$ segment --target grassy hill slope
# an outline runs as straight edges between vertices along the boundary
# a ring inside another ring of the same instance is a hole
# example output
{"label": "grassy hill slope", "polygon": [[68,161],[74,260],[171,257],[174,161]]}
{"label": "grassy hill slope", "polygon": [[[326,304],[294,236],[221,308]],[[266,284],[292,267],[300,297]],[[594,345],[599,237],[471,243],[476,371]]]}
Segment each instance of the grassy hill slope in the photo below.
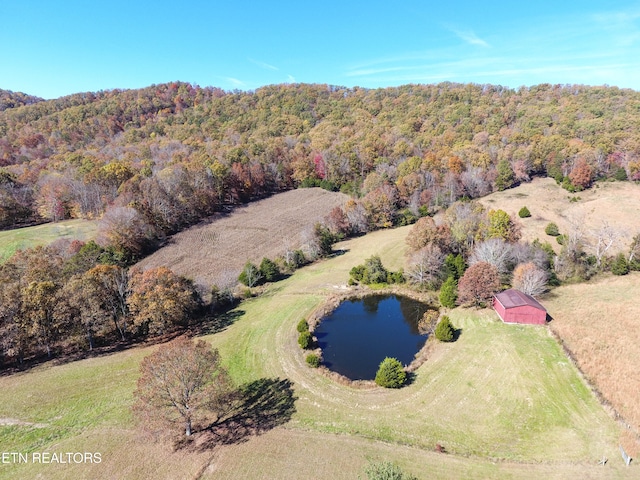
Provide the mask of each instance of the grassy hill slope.
{"label": "grassy hill slope", "polygon": [[627,250],[632,237],[640,232],[640,185],[628,182],[597,182],[593,188],[583,192],[571,193],[561,188],[552,178],[535,178],[529,183],[525,183],[515,188],[491,194],[478,200],[488,209],[501,209],[517,218],[518,211],[526,205],[531,213],[531,217],[520,220],[522,226],[523,240],[531,241],[537,238],[542,241],[549,241],[558,252],[560,247],[554,239],[543,232],[548,223],[553,222],[557,224],[561,233],[567,233],[573,225],[578,225],[588,238],[590,232],[602,227],[603,221],[620,231],[623,235],[611,251]]}
{"label": "grassy hill slope", "polygon": [[0,262],[3,262],[20,249],[32,248],[41,245],[46,245],[60,239],[77,239],[86,241],[95,238],[96,234],[96,222],[79,219],[75,219],[52,223],[48,223],[40,225],[9,230],[0,231]]}

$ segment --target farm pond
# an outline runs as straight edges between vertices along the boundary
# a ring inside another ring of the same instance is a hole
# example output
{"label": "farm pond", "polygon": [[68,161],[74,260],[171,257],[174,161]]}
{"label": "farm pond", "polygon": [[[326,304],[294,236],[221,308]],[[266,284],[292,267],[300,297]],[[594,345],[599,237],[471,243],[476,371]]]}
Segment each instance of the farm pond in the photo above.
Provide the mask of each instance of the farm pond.
{"label": "farm pond", "polygon": [[397,358],[403,365],[408,365],[427,340],[427,335],[419,331],[419,323],[425,313],[430,307],[425,304],[407,297],[392,294],[367,296],[361,299],[344,301],[330,314],[324,318],[316,328],[314,334],[322,351],[323,363],[327,368],[353,380],[370,380],[374,379],[380,363],[387,357]]}

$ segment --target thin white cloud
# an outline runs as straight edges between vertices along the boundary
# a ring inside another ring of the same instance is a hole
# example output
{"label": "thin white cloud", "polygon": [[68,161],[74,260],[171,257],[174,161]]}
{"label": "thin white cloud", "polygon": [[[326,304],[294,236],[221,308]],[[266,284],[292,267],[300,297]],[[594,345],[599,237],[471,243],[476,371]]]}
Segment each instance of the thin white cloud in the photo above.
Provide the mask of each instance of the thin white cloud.
{"label": "thin white cloud", "polygon": [[472,30],[463,30],[450,26],[445,27],[458,37],[467,43],[474,46],[480,46],[485,48],[489,48],[490,44],[476,35]]}
{"label": "thin white cloud", "polygon": [[489,83],[515,87],[540,83],[579,84],[607,84],[627,88],[637,88],[637,80],[640,76],[640,63],[636,62],[638,46],[640,42],[640,6],[634,11],[613,11],[561,17],[545,16],[507,24],[491,33],[490,41],[479,37],[473,31],[456,26],[441,24],[447,32],[449,43],[434,42],[434,48],[414,51],[399,51],[384,57],[364,59],[347,67],[343,73],[343,78],[356,79],[365,86],[392,85],[406,83],[429,83],[443,81]]}
{"label": "thin white cloud", "polygon": [[294,83],[296,82],[295,77],[289,74],[287,77],[289,83]]}
{"label": "thin white cloud", "polygon": [[412,69],[417,67],[414,66],[397,66],[399,67],[377,68],[371,68],[365,69],[365,68],[354,70],[348,71],[345,75],[349,77],[362,76],[378,75],[384,73],[397,72]]}
{"label": "thin white cloud", "polygon": [[248,58],[249,61],[254,64],[264,69],[275,71],[277,71],[280,69],[277,67],[272,65],[265,62],[259,61],[252,58]]}
{"label": "thin white cloud", "polygon": [[245,87],[247,86],[246,83],[236,78],[232,77],[222,77],[222,78],[233,85],[237,87]]}
{"label": "thin white cloud", "polygon": [[628,47],[633,45],[640,41],[640,28],[638,24],[640,17],[640,10],[637,9],[632,11],[622,11],[598,13],[592,16],[595,23],[595,27],[600,29],[610,37],[619,46],[624,47]]}

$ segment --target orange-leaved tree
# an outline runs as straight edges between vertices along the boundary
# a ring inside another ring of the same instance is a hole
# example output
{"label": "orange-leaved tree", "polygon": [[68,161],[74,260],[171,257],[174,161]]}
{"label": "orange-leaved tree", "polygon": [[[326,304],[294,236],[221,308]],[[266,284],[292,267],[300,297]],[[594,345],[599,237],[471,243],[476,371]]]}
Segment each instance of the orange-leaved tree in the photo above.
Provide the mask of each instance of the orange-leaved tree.
{"label": "orange-leaved tree", "polygon": [[166,267],[160,267],[143,271],[136,271],[132,274],[130,284],[131,293],[126,300],[133,318],[134,324],[140,329],[141,333],[162,334],[178,325],[185,324],[200,305],[200,298],[193,284],[190,280],[176,274]]}
{"label": "orange-leaved tree", "polygon": [[206,427],[218,421],[233,409],[236,392],[226,371],[222,366],[218,352],[203,340],[194,341],[186,337],[180,337],[159,347],[157,351],[143,359],[140,369],[141,375],[138,380],[135,392],[136,402],[132,410],[146,429],[161,431],[167,427],[179,427],[188,438],[196,429]]}

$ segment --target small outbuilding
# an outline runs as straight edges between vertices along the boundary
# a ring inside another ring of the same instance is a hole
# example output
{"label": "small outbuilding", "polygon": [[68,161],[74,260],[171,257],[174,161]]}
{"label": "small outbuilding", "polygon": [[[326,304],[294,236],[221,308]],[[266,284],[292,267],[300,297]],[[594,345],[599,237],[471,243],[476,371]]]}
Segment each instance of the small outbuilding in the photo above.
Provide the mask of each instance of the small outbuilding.
{"label": "small outbuilding", "polygon": [[540,303],[531,296],[515,289],[509,289],[494,295],[493,301],[493,307],[500,317],[505,323],[534,324],[546,324],[547,311]]}

